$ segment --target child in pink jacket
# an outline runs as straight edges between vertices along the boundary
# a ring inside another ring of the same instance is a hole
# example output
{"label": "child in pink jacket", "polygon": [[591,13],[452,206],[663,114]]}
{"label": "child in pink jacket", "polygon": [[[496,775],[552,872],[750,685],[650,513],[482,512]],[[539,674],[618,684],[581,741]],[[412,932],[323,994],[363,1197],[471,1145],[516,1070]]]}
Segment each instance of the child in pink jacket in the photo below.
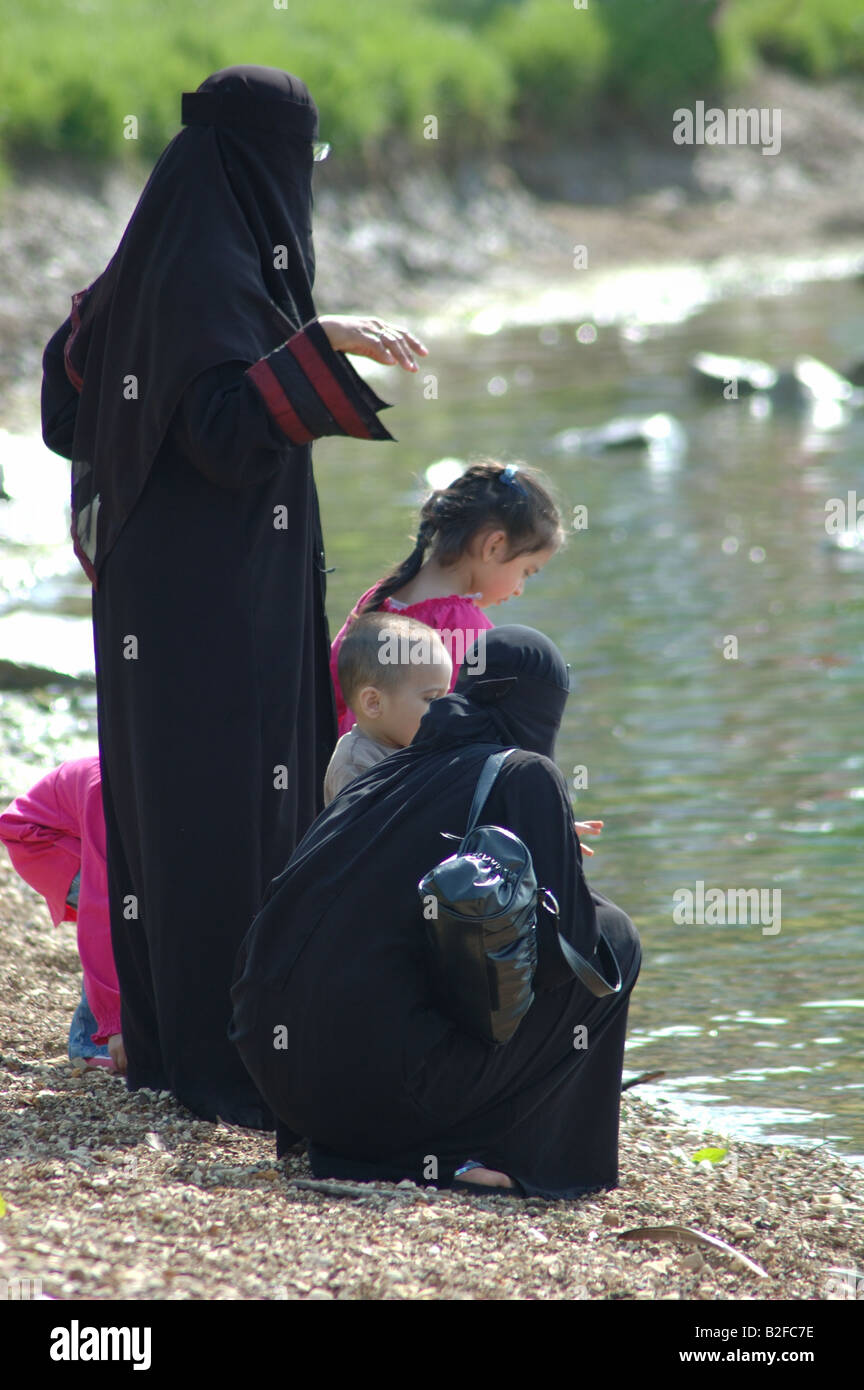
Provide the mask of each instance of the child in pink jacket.
{"label": "child in pink jacket", "polygon": [[[0,836],[19,875],[45,898],[53,923],[77,921],[79,953],[84,977],[82,1000],[71,1025],[69,1054],[125,1071],[125,1056],[122,1045],[119,988],[112,950],[107,883],[105,830],[99,758],[95,756],[64,762],[11,803],[0,819]],[[91,1026],[82,1036],[81,1022],[89,1019]]]}

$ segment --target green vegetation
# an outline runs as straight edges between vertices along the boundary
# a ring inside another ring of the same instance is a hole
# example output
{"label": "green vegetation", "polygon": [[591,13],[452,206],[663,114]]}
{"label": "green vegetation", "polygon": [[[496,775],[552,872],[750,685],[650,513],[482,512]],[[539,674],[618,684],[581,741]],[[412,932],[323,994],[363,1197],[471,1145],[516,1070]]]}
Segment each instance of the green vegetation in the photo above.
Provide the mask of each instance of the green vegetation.
{"label": "green vegetation", "polygon": [[517,98],[514,116],[517,127],[530,134],[540,130],[566,133],[588,114],[592,103],[601,97],[609,69],[609,36],[598,5],[581,12],[566,11],[560,0],[524,0],[520,3],[499,4],[485,31],[489,43],[505,62],[515,84]]}
{"label": "green vegetation", "polygon": [[[568,0],[337,0],[76,0],[0,0],[0,148],[10,156],[40,151],[78,154],[102,159],[136,155],[151,160],[178,128],[179,96],[219,67],[248,62],[284,67],[304,76],[320,105],[322,133],[342,155],[369,160],[393,137],[421,145],[426,115],[439,118],[439,149],[451,152],[545,132],[566,137],[591,117],[664,119],[671,106],[698,96],[715,99],[729,83],[751,75],[759,62],[778,63],[813,79],[864,71],[864,11],[859,0],[641,0],[589,0],[583,10]],[[138,117],[138,141],[124,139],[124,116]]]}
{"label": "green vegetation", "polygon": [[822,79],[837,75],[864,73],[864,8],[858,0],[737,0],[725,18],[722,32],[726,70],[732,77],[749,75],[756,59],[784,67],[810,78]]}

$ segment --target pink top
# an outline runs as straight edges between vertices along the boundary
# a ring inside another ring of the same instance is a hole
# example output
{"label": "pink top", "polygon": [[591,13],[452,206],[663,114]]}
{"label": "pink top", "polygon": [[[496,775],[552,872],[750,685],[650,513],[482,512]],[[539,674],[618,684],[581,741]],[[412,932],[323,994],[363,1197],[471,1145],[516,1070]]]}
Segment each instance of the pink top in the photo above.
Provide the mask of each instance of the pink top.
{"label": "pink top", "polygon": [[[437,630],[453,662],[453,672],[450,689],[454,687],[465,654],[474,644],[480,631],[490,630],[494,625],[472,599],[454,594],[450,596],[431,598],[407,606],[397,600],[385,599],[381,611],[402,614],[416,619]],[[339,735],[343,735],[357,723],[354,714],[345,704],[339,684],[337,672],[338,652],[351,622],[366,600],[374,593],[381,580],[360,597],[347,620],[332,642],[330,667],[335,692]]]}
{"label": "pink top", "polygon": [[78,945],[88,1003],[97,1021],[99,1032],[91,1036],[95,1043],[105,1043],[111,1035],[121,1033],[120,994],[111,941],[106,862],[106,837],[98,756],[63,763],[36,783],[29,792],[15,799],[0,818],[0,838],[7,848],[16,871],[45,898],[53,923],[76,919],[75,909],[66,905],[71,883],[80,868],[81,875],[77,919]]}

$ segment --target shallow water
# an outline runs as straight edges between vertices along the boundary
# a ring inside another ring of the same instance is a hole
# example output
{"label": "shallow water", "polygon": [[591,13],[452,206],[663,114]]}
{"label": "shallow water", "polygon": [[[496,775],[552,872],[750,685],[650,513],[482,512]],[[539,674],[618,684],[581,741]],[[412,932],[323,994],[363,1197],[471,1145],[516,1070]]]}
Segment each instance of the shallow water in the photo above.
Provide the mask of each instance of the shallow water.
{"label": "shallow water", "polygon": [[[864,817],[864,743],[861,732],[864,548],[840,548],[825,530],[825,501],[863,487],[864,412],[843,420],[832,407],[804,413],[753,410],[746,400],[707,402],[692,391],[686,364],[694,350],[739,353],[785,365],[800,351],[842,367],[859,352],[864,322],[864,288],[838,282],[806,286],[797,294],[716,302],[683,323],[600,327],[595,342],[579,342],[572,326],[521,328],[437,341],[418,378],[366,373],[397,408],[386,416],[398,446],[327,440],[315,447],[331,577],[327,606],[334,631],[359,593],[407,551],[425,468],[436,458],[487,453],[537,462],[554,482],[566,515],[585,505],[589,522],[525,592],[489,616],[543,627],[564,649],[576,681],[557,752],[565,773],[584,766],[588,784],[573,792],[580,817],[606,820],[588,876],[632,915],[642,934],[645,962],[632,1007],[627,1072],[665,1069],[665,1080],[645,1090],[703,1115],[711,1130],[796,1144],[825,1141],[842,1153],[864,1156],[864,980],[860,848]],[[0,653],[74,672],[92,668],[86,581],[76,575],[65,540],[66,467],[29,441],[13,441],[3,451],[13,504],[0,504],[0,533],[15,537],[0,568]],[[0,792],[9,795],[53,760],[91,750],[95,731],[92,687],[76,685],[58,694],[7,693],[0,707]],[[658,411],[673,413],[687,432],[685,452],[625,450],[590,456],[563,456],[550,443],[562,429]],[[780,917],[749,924],[675,924],[674,893],[707,889],[780,890]],[[437,398],[424,399],[424,377],[437,376]]]}

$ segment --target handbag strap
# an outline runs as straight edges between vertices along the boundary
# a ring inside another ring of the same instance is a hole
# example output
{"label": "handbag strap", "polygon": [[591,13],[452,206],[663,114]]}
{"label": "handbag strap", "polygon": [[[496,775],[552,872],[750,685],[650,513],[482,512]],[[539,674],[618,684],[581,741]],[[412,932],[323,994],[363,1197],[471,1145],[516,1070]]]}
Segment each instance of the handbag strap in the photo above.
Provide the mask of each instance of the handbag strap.
{"label": "handbag strap", "polygon": [[594,968],[589,961],[572,947],[559,932],[559,941],[561,949],[572,970],[594,997],[600,997],[620,993],[622,986],[620,970],[618,963],[610,944],[601,932],[598,940],[597,951],[598,959],[602,958],[609,977],[607,978]]}
{"label": "handbag strap", "polygon": [[613,949],[601,930],[595,954],[606,974],[602,974],[568,942],[556,926],[560,916],[560,910],[556,897],[547,888],[539,891],[539,904],[555,919],[557,943],[560,954],[571,971],[596,998],[619,993],[623,987],[620,969]]}
{"label": "handbag strap", "polygon": [[501,768],[506,760],[515,749],[511,747],[490,755],[485,761],[477,783],[469,814],[465,837],[469,834],[475,825]]}

